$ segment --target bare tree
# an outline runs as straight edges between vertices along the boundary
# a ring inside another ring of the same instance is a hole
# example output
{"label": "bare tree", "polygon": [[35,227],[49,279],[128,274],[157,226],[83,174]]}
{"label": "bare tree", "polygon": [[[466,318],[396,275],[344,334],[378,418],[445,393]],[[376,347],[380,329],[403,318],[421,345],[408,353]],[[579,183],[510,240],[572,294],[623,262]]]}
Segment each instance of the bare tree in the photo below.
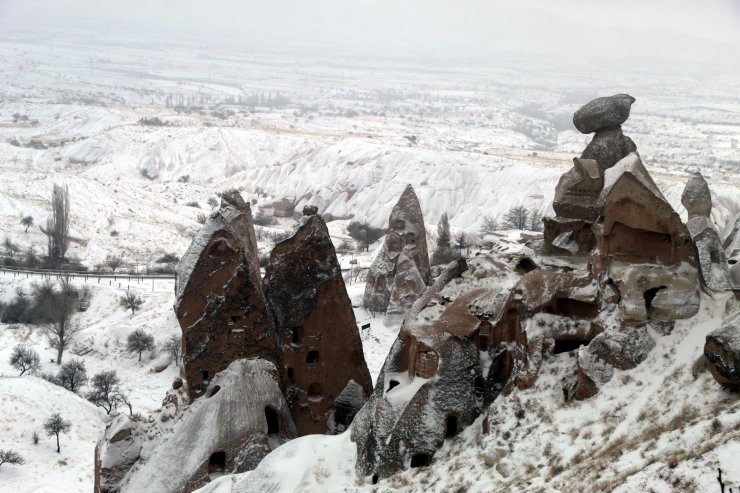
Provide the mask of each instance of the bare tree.
{"label": "bare tree", "polygon": [[22,465],[26,462],[21,455],[14,451],[7,449],[0,449],[0,466],[5,463],[18,465]]}
{"label": "bare tree", "polygon": [[132,292],[128,292],[121,298],[120,302],[121,306],[126,310],[131,310],[133,315],[135,311],[139,309],[144,302],[144,301],[141,297],[136,295]]}
{"label": "bare tree", "polygon": [[119,390],[117,397],[120,402],[127,406],[129,410],[130,416],[133,416],[133,409],[132,404],[127,395],[123,393]]}
{"label": "bare tree", "polygon": [[49,318],[50,322],[43,329],[46,336],[51,346],[57,350],[57,358],[56,363],[61,364],[64,350],[68,348],[76,335],[81,329],[80,325],[75,321],[72,318],[77,300],[77,293],[71,285],[68,278],[63,278],[59,280],[60,292],[55,302],[49,308]]}
{"label": "bare tree", "polygon": [[71,423],[63,419],[59,413],[54,413],[46,420],[43,426],[48,437],[56,436],[57,448],[57,453],[60,453],[60,447],[59,434],[66,433],[71,429]]}
{"label": "bare tree", "polygon": [[27,233],[29,228],[34,225],[34,219],[32,216],[28,215],[23,217],[20,222],[21,225],[25,226],[25,233]]}
{"label": "bare tree", "polygon": [[542,213],[537,210],[533,210],[530,215],[529,220],[529,230],[538,232],[542,231],[543,227],[542,219],[543,217]]}
{"label": "bare tree", "polygon": [[106,256],[105,265],[111,269],[111,271],[115,273],[116,269],[120,267],[123,262],[123,256],[120,254],[110,254]]}
{"label": "bare tree", "polygon": [[117,407],[120,401],[121,391],[119,386],[120,382],[115,371],[105,371],[96,374],[92,377],[91,384],[92,389],[86,399],[95,405],[104,409],[109,416],[111,411]]}
{"label": "bare tree", "polygon": [[127,347],[128,351],[138,353],[139,357],[139,361],[141,361],[142,353],[144,351],[153,349],[154,345],[154,338],[141,329],[137,329],[128,335],[127,342]]}
{"label": "bare tree", "polygon": [[517,206],[512,208],[504,214],[503,223],[504,227],[508,229],[516,229],[523,230],[527,228],[527,221],[529,217],[527,209],[523,206]]}
{"label": "bare tree", "polygon": [[165,341],[164,345],[164,349],[171,354],[176,365],[179,366],[179,362],[181,353],[182,343],[181,338],[174,334]]}
{"label": "bare tree", "polygon": [[80,360],[72,360],[72,361],[65,363],[61,368],[56,378],[59,385],[72,392],[76,393],[79,389],[81,387],[85,385],[87,381],[87,376],[84,361]]}
{"label": "bare tree", "polygon": [[48,255],[50,264],[53,268],[57,266],[64,260],[69,244],[69,213],[70,205],[68,187],[55,184],[53,188],[51,205],[52,209],[52,214],[47,220],[48,250]]}
{"label": "bare tree", "polygon": [[471,241],[467,234],[463,232],[461,232],[455,236],[455,242],[454,246],[458,249],[461,255],[462,255],[463,250],[466,250],[466,255],[470,255],[470,249]]}
{"label": "bare tree", "polygon": [[495,217],[489,216],[484,216],[482,224],[480,230],[480,234],[483,235],[489,234],[498,229],[498,223]]}
{"label": "bare tree", "polygon": [[3,245],[7,253],[11,260],[13,259],[15,255],[20,249],[19,245],[13,241],[7,236],[4,240]]}
{"label": "bare tree", "polygon": [[40,358],[38,353],[33,348],[21,345],[17,345],[13,350],[9,362],[16,370],[20,371],[21,376],[28,372],[32,373],[36,371],[40,368]]}

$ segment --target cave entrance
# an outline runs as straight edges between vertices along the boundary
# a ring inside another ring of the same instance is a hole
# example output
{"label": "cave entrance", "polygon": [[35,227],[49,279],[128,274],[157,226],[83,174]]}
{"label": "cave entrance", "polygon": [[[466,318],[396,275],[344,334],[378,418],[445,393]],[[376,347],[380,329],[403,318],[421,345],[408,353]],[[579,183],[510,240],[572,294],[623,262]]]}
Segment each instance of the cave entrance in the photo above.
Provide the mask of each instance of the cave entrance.
{"label": "cave entrance", "polygon": [[308,352],[306,359],[306,363],[309,364],[315,364],[319,362],[319,352],[316,350],[312,350]]}
{"label": "cave entrance", "polygon": [[399,382],[395,380],[390,380],[389,383],[388,388],[386,392],[388,392],[394,388],[399,385]]}
{"label": "cave entrance", "polygon": [[208,470],[209,474],[220,473],[224,473],[226,469],[226,456],[225,451],[217,451],[210,455],[208,466]]}
{"label": "cave entrance", "polygon": [[213,396],[218,392],[219,392],[221,388],[219,385],[215,385],[210,391],[207,397],[209,398]]}
{"label": "cave entrance", "polygon": [[458,417],[453,414],[447,416],[446,421],[446,426],[445,437],[450,438],[454,437],[458,431]]}
{"label": "cave entrance", "polygon": [[515,270],[518,274],[523,275],[534,270],[538,268],[536,264],[528,257],[522,257],[516,265]]}
{"label": "cave entrance", "polygon": [[429,466],[431,463],[431,455],[424,453],[420,453],[412,455],[410,467],[412,468]]}
{"label": "cave entrance", "polygon": [[279,426],[279,421],[277,412],[271,407],[267,406],[264,410],[267,426],[267,430],[268,435],[279,434],[280,431]]}
{"label": "cave entrance", "polygon": [[483,397],[485,390],[485,379],[481,376],[476,376],[474,383],[474,394],[477,400]]}
{"label": "cave entrance", "polygon": [[571,340],[564,339],[560,340],[555,340],[553,352],[555,354],[559,354],[569,352],[577,349],[582,346],[588,345],[590,341],[584,340]]}
{"label": "cave entrance", "polygon": [[649,318],[652,310],[652,304],[658,292],[666,288],[666,286],[658,286],[660,287],[651,288],[645,291],[643,295],[645,302],[645,306],[647,315]]}

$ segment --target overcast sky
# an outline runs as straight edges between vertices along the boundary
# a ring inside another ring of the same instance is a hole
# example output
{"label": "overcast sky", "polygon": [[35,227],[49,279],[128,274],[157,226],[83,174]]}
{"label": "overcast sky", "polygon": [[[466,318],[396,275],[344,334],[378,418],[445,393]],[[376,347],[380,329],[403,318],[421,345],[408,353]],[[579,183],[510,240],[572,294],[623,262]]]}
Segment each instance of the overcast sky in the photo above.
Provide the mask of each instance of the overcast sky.
{"label": "overcast sky", "polygon": [[446,59],[453,58],[483,60],[501,53],[591,59],[620,58],[638,63],[666,62],[701,63],[731,68],[740,66],[740,0],[415,0],[95,0],[0,0],[0,38],[23,31],[38,38],[51,40],[75,37],[95,42],[104,39],[162,40],[217,49],[226,46],[236,49],[272,48],[282,51],[403,58]]}

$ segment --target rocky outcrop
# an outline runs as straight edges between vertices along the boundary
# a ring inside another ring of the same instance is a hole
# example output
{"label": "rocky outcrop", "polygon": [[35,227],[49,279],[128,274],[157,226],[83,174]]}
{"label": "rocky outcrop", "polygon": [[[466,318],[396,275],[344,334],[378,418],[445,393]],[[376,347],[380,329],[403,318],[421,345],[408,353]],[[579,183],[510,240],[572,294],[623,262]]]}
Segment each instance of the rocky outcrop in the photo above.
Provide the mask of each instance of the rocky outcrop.
{"label": "rocky outcrop", "polygon": [[280,388],[277,368],[272,363],[259,359],[236,360],[214,377],[206,396],[191,403],[187,411],[179,414],[170,429],[157,432],[155,421],[150,430],[131,431],[124,419],[118,418],[110,425],[98,446],[102,472],[110,471],[107,465],[121,463],[123,453],[132,452],[127,457],[138,457],[138,448],[147,459],[127,466],[131,469],[117,482],[118,489],[104,489],[105,481],[101,481],[100,491],[182,493],[194,491],[219,475],[243,472],[253,469],[266,454],[286,441],[296,436],[296,429]]}
{"label": "rocky outcrop", "polygon": [[719,236],[713,225],[710,217],[712,206],[711,194],[708,186],[701,173],[692,173],[682,194],[682,203],[688,213],[687,227],[697,248],[698,262],[703,281],[708,288],[719,291],[729,290],[731,286],[729,267]]}
{"label": "rocky outcrop", "polygon": [[597,241],[597,248],[602,256],[613,259],[649,261],[654,263],[671,264],[678,262],[687,262],[696,266],[696,250],[689,231],[655,184],[636,153],[632,153],[605,172],[605,184],[598,200],[601,216],[600,220],[592,227]]}
{"label": "rocky outcrop", "polygon": [[637,99],[627,94],[618,94],[613,96],[597,98],[588,103],[575,112],[573,118],[573,122],[575,126],[580,132],[585,134],[592,133],[604,128],[617,127],[623,124],[629,117],[631,106]]}
{"label": "rocky outcrop", "polygon": [[219,209],[210,215],[177,266],[175,312],[183,334],[182,373],[187,383],[187,391],[191,398],[201,395],[206,391],[212,377],[235,360],[248,357],[260,357],[277,363],[277,338],[272,318],[262,291],[256,241],[249,204],[245,203],[236,190],[223,192]]}
{"label": "rocky outcrop", "polygon": [[403,251],[415,264],[416,269],[425,283],[430,281],[430,268],[425,226],[421,209],[418,199],[412,187],[408,185],[392,210],[389,219],[388,232],[381,250],[368,271],[367,280],[363,301],[364,306],[372,311],[385,312],[389,304],[396,274],[399,257]]}
{"label": "rocky outcrop", "polygon": [[96,445],[95,452],[95,482],[94,491],[101,493],[115,493],[120,491],[120,484],[129,470],[139,459],[143,443],[142,432],[143,427],[139,422],[133,421],[122,413],[107,425],[103,436]]}
{"label": "rocky outcrop", "polygon": [[[351,303],[347,293],[335,251],[325,224],[319,215],[304,217],[304,222],[292,237],[277,244],[271,253],[264,280],[264,290],[275,321],[280,346],[280,362],[284,377],[286,397],[299,434],[327,433],[331,415],[336,418],[335,398],[343,393],[349,386],[358,385],[367,396],[373,388],[363,354],[362,346]],[[359,409],[349,409],[343,414],[345,423],[337,423],[346,427]]]}
{"label": "rocky outcrop", "polygon": [[556,188],[553,206],[557,216],[564,218],[582,219],[594,222],[599,216],[597,200],[603,186],[603,177],[596,161],[592,159],[586,159],[574,158],[574,167],[568,172],[562,175]]}
{"label": "rocky outcrop", "polygon": [[725,321],[720,328],[708,333],[703,351],[707,361],[707,365],[718,384],[740,391],[740,313],[736,313]]}
{"label": "rocky outcrop", "polygon": [[[474,260],[469,267],[463,259],[450,264],[437,281],[418,299],[409,312],[381,371],[373,394],[356,418],[352,430],[352,438],[357,444],[357,470],[360,475],[384,478],[406,468],[427,465],[446,438],[453,436],[471,423],[498,394],[508,380],[511,369],[511,356],[505,345],[484,343],[479,336],[484,321],[475,314],[484,308],[474,309],[470,307],[493,303],[501,307],[505,299],[496,290],[496,282],[512,285],[516,278],[504,265],[482,258]],[[472,289],[458,290],[464,274],[464,285]]]}
{"label": "rocky outcrop", "polygon": [[630,153],[638,151],[635,144],[629,137],[625,136],[620,128],[610,128],[598,131],[584,150],[581,156],[582,159],[592,159],[597,161],[600,170],[603,172],[611,167]]}

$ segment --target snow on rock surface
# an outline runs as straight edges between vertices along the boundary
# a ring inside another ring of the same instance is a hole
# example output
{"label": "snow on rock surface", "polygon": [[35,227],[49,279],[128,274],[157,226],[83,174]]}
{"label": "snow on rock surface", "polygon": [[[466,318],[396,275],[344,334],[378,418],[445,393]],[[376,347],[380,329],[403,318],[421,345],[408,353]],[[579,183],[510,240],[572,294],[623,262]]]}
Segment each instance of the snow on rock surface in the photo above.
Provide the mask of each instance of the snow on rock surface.
{"label": "snow on rock surface", "polygon": [[265,455],[285,441],[296,436],[296,429],[280,388],[277,369],[272,363],[258,359],[236,360],[214,378],[208,396],[194,401],[177,419],[172,428],[145,445],[141,452],[141,459],[128,474],[120,486],[120,491],[134,493],[146,491],[173,492],[191,491],[208,483],[210,478],[227,473],[240,473],[254,468]]}

